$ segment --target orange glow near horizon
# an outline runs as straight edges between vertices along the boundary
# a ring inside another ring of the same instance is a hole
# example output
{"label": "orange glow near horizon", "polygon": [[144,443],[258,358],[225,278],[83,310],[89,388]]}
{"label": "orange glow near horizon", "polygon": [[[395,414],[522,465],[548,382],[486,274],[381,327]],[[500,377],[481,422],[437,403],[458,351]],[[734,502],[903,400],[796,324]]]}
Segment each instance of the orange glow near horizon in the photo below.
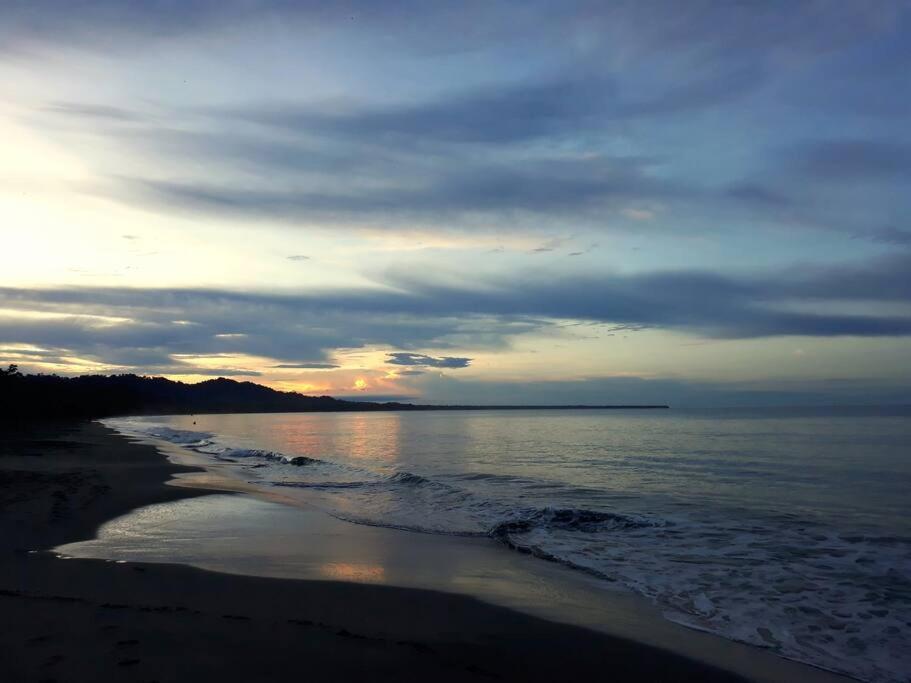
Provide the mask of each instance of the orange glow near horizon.
{"label": "orange glow near horizon", "polygon": [[335,367],[284,367],[280,359],[244,353],[171,354],[169,366],[138,368],[101,362],[90,357],[78,357],[53,348],[47,349],[38,345],[19,343],[4,345],[5,361],[17,364],[27,373],[94,374],[118,374],[133,373],[153,377],[157,376],[188,384],[194,384],[223,377],[242,382],[248,381],[282,391],[291,391],[313,396],[327,395],[339,397],[354,396],[368,392],[377,392],[384,395],[418,396],[421,392],[408,377],[402,374],[397,369],[384,363],[387,351],[368,349],[351,358],[341,357],[331,359]]}

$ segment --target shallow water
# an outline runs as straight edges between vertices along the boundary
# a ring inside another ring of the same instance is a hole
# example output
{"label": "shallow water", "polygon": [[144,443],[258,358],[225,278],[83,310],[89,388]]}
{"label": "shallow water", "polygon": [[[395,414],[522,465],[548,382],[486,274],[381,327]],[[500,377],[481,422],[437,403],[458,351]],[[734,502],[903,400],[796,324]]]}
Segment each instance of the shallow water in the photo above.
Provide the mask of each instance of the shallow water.
{"label": "shallow water", "polygon": [[178,416],[111,420],[107,423],[126,433],[164,438],[218,461],[236,461],[250,482],[280,490],[348,521],[439,534],[482,535],[599,578],[608,587],[623,586],[654,601],[670,620],[773,650],[781,655],[873,681],[906,681],[911,667],[911,496],[906,495],[911,476],[911,417],[901,411],[679,413],[675,411],[546,411]]}

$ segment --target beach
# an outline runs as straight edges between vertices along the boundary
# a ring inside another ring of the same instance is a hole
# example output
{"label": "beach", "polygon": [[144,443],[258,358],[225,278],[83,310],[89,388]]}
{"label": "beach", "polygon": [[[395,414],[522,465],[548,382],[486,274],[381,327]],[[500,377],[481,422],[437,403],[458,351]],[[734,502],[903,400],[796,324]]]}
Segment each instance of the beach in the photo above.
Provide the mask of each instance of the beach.
{"label": "beach", "polygon": [[[214,489],[166,486],[171,477],[193,475],[193,468],[172,464],[155,447],[133,443],[95,422],[60,423],[8,428],[0,457],[2,485],[2,561],[0,565],[0,677],[8,681],[84,681],[97,680],[176,681],[215,677],[225,680],[292,680],[304,674],[314,680],[577,680],[605,676],[624,681],[668,680],[729,681],[745,679],[701,661],[631,640],[546,620],[461,595],[353,581],[307,581],[237,575],[172,564],[58,558],[49,548],[92,538],[100,524],[140,507],[212,495]],[[754,660],[758,680],[774,680],[787,671],[834,681],[837,677],[772,658]],[[771,660],[782,662],[783,670],[765,667]]]}
{"label": "beach", "polygon": [[597,675],[609,666],[623,680],[737,680],[734,676],[662,651],[575,628],[550,623],[467,599],[440,593],[336,582],[305,582],[225,575],[181,566],[122,564],[93,560],[62,561],[44,551],[62,542],[90,538],[99,523],[139,506],[206,493],[163,485],[178,469],[152,448],[132,444],[93,422],[33,427],[6,435],[3,457],[3,561],[0,565],[2,612],[0,675],[6,681],[73,680],[192,680],[218,677],[222,680],[293,680],[305,674],[318,680],[469,679],[537,680],[576,679]]}
{"label": "beach", "polygon": [[235,492],[147,506],[104,524],[91,541],[58,545],[55,552],[72,557],[188,565],[214,571],[274,578],[348,581],[456,593],[556,622],[571,624],[644,643],[762,681],[790,680],[798,676],[781,662],[798,662],[868,681],[905,681],[909,664],[905,624],[911,616],[903,587],[908,565],[905,443],[909,424],[901,410],[771,410],[737,411],[500,411],[175,415],[106,419],[101,422],[139,443],[154,445],[174,463],[198,470],[176,473],[171,485]]}

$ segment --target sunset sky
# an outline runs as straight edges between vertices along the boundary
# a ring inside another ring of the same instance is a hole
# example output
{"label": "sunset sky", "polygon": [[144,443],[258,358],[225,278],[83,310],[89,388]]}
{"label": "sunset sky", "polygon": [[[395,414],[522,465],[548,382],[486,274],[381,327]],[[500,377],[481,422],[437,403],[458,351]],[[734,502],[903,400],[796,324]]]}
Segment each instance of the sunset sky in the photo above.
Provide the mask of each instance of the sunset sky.
{"label": "sunset sky", "polygon": [[719,404],[908,402],[911,383],[911,87],[911,2],[708,2],[303,2],[252,0],[4,2],[0,27],[0,209],[0,360],[33,371],[69,374],[137,372],[193,381],[222,375],[310,393],[437,402],[581,403],[652,402]]}

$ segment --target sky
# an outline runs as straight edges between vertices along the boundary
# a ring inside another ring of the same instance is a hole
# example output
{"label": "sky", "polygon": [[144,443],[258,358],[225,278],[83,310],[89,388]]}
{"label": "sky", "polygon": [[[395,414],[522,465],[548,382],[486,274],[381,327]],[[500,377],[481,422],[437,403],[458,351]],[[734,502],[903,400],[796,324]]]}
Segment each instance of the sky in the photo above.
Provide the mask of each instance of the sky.
{"label": "sky", "polygon": [[30,372],[150,374],[191,382],[222,376],[313,394],[437,403],[659,403],[706,405],[911,402],[911,87],[911,2],[889,0],[550,2],[293,2],[287,0],[9,1],[0,24],[0,183],[0,360]]}

